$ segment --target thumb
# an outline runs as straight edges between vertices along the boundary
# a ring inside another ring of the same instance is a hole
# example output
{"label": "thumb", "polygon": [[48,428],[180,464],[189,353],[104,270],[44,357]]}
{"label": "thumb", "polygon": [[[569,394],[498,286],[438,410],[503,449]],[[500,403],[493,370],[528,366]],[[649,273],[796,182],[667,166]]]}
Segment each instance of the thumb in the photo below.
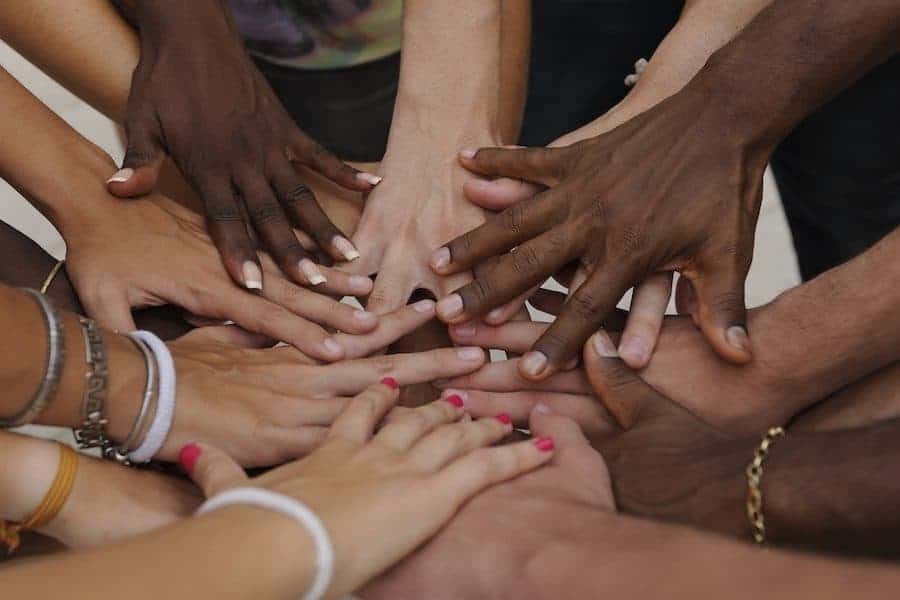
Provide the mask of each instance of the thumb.
{"label": "thumb", "polygon": [[95,320],[102,328],[109,329],[119,332],[131,332],[137,330],[126,291],[118,288],[105,287],[95,294],[83,294],[82,304],[86,315]]}
{"label": "thumb", "polygon": [[540,148],[483,148],[477,151],[468,149],[460,152],[460,162],[466,168],[481,175],[509,177],[550,186],[557,185],[564,166],[567,149]]}
{"label": "thumb", "polygon": [[685,411],[662,395],[645,382],[618,357],[614,345],[606,332],[601,330],[594,334],[589,340],[584,349],[584,363],[589,382],[597,395],[623,428],[628,429],[634,426],[638,421],[663,416],[683,413]]}
{"label": "thumb", "polygon": [[248,477],[242,468],[229,456],[220,449],[204,444],[192,443],[183,447],[179,453],[179,463],[192,480],[202,491],[207,498],[211,497],[224,491],[247,483]]}
{"label": "thumb", "polygon": [[161,142],[162,138],[155,120],[148,118],[130,119],[126,122],[127,149],[121,169],[114,174],[107,182],[107,189],[112,195],[122,198],[130,198],[151,193],[156,187],[159,174],[165,155]]}
{"label": "thumb", "polygon": [[752,348],[746,325],[745,293],[744,289],[747,269],[730,266],[691,280],[695,292],[696,310],[694,317],[704,335],[718,355],[727,361],[738,364],[745,364],[753,360]]}

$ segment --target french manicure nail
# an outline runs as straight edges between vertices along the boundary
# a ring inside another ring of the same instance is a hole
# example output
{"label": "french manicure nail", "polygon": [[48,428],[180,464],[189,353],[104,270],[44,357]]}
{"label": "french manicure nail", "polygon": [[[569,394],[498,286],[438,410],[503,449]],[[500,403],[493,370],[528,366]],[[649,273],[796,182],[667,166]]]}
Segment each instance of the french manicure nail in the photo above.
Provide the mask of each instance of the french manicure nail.
{"label": "french manicure nail", "polygon": [[614,358],[618,357],[618,353],[608,335],[605,331],[599,331],[592,336],[591,341],[595,350],[599,356],[607,358]]}
{"label": "french manicure nail", "polygon": [[740,326],[731,326],[726,332],[726,339],[729,344],[742,351],[749,353],[750,351],[750,341],[746,329]]}
{"label": "french manicure nail", "polygon": [[474,158],[477,153],[477,150],[468,148],[460,151],[459,155],[463,158],[470,159]]}
{"label": "french manicure nail", "polygon": [[460,395],[456,394],[452,394],[444,398],[445,401],[458,408],[462,408],[464,405],[464,400]]}
{"label": "french manicure nail", "polygon": [[452,326],[452,332],[455,337],[464,338],[469,338],[474,337],[477,331],[477,327],[474,322],[468,322],[466,323]]}
{"label": "french manicure nail", "polygon": [[381,384],[394,390],[398,389],[399,385],[396,379],[392,377],[386,377],[381,380]]}
{"label": "french manicure nail", "polygon": [[511,416],[505,413],[503,413],[495,416],[496,420],[505,425],[509,425],[511,422]]}
{"label": "french manicure nail", "polygon": [[451,319],[457,317],[463,313],[463,302],[462,297],[458,294],[454,293],[438,302],[437,307],[438,312],[444,319]]}
{"label": "french manicure nail", "polygon": [[316,265],[310,260],[305,258],[299,261],[299,268],[300,270],[311,285],[316,286],[326,282],[327,280]]}
{"label": "french manicure nail", "polygon": [[192,473],[194,467],[201,454],[201,449],[196,443],[190,443],[181,449],[178,460],[185,472],[189,474]]}
{"label": "french manicure nail", "polygon": [[325,349],[326,353],[332,356],[337,357],[342,356],[343,350],[339,344],[335,340],[331,338],[326,338],[322,343],[323,348]]}
{"label": "french manicure nail", "polygon": [[242,272],[245,288],[252,290],[261,290],[263,286],[262,283],[262,274],[258,265],[251,261],[245,261],[242,267]]}
{"label": "french manicure nail", "polygon": [[337,235],[333,240],[332,243],[335,249],[344,257],[346,261],[350,262],[360,258],[360,254],[350,241],[345,238]]}
{"label": "french manicure nail", "polygon": [[422,313],[433,313],[435,308],[436,303],[434,301],[426,299],[427,300],[421,300],[417,302],[412,305],[415,311]]}
{"label": "french manicure nail", "polygon": [[431,259],[431,265],[434,269],[439,270],[445,268],[450,264],[451,256],[450,250],[446,247],[442,247],[434,252]]}
{"label": "french manicure nail", "polygon": [[462,347],[457,349],[457,354],[460,359],[467,361],[471,361],[482,360],[484,357],[484,350],[479,347]]}
{"label": "french manicure nail", "polygon": [[547,366],[548,362],[548,358],[543,353],[535,351],[527,352],[522,358],[521,363],[524,371],[533,377],[541,374]]}
{"label": "french manicure nail", "polygon": [[548,452],[553,450],[555,446],[553,439],[548,437],[535,438],[534,442],[535,446],[542,452]]}
{"label": "french manicure nail", "polygon": [[128,181],[134,175],[134,170],[130,168],[123,168],[118,171],[111,177],[109,179],[106,183],[123,183]]}
{"label": "french manicure nail", "polygon": [[353,319],[358,322],[362,324],[370,324],[376,321],[377,317],[375,314],[368,311],[360,310],[354,310],[353,315]]}
{"label": "french manicure nail", "polygon": [[371,185],[376,186],[384,179],[381,177],[370,173],[364,172],[358,172],[356,176],[357,178]]}

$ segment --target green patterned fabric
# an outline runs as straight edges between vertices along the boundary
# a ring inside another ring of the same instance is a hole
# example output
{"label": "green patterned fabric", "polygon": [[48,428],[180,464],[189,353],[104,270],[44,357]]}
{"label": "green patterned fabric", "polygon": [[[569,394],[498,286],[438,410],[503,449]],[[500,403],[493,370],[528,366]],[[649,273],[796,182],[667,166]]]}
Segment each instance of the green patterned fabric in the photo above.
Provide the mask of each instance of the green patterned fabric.
{"label": "green patterned fabric", "polygon": [[234,19],[243,35],[250,51],[268,61],[285,66],[306,69],[332,69],[354,66],[383,58],[399,51],[402,38],[402,0],[228,0]]}

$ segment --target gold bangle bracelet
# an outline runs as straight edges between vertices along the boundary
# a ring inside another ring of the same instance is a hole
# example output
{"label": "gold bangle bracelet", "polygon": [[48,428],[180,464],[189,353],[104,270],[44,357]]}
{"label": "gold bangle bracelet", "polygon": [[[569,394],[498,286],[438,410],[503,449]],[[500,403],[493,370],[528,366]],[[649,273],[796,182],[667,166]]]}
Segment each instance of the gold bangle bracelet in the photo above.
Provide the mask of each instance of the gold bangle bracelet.
{"label": "gold bangle bracelet", "polygon": [[57,262],[48,275],[45,280],[40,289],[40,293],[46,295],[55,278],[64,265],[65,263],[65,259],[57,261]]}
{"label": "gold bangle bracelet", "polygon": [[62,444],[58,444],[60,451],[59,461],[56,474],[52,483],[41,502],[29,517],[20,523],[0,521],[0,539],[7,547],[10,555],[20,546],[20,532],[38,529],[51,522],[58,514],[70,496],[78,470],[78,454],[69,446]]}
{"label": "gold bangle bracelet", "polygon": [[773,427],[766,432],[759,447],[755,451],[753,459],[746,469],[748,484],[747,514],[749,519],[754,540],[761,545],[765,543],[766,539],[765,521],[763,511],[763,500],[761,488],[761,481],[763,473],[763,466],[775,440],[785,435],[784,427]]}

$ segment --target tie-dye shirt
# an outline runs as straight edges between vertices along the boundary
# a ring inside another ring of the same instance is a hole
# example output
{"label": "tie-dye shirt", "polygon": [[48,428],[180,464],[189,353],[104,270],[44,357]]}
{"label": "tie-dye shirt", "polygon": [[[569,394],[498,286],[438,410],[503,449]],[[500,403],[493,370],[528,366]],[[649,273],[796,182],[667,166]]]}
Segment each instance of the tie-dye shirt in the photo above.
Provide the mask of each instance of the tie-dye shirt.
{"label": "tie-dye shirt", "polygon": [[399,51],[402,37],[402,0],[227,0],[235,21],[245,39],[248,48],[253,54],[271,62],[285,66],[306,69],[332,69],[353,66],[380,59]]}

